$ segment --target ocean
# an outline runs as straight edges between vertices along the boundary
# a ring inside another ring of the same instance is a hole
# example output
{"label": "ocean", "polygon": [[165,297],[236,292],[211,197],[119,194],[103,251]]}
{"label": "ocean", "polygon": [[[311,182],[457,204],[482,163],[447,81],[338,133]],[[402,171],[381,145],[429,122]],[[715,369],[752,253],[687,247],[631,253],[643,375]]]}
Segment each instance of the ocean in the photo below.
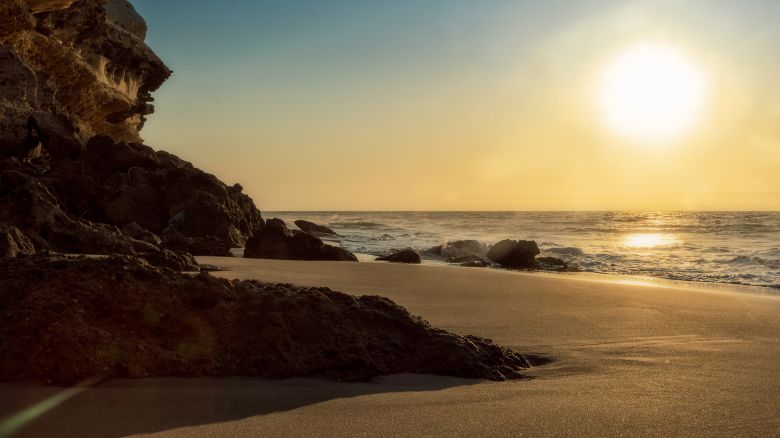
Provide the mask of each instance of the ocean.
{"label": "ocean", "polygon": [[[767,287],[780,292],[780,212],[265,212],[265,218],[277,217],[287,221],[289,228],[295,228],[293,220],[302,219],[331,227],[343,237],[326,239],[357,254],[361,260],[369,260],[397,249],[412,248],[421,251],[440,244],[460,240],[477,240],[490,245],[504,239],[536,240],[543,255],[561,258],[585,272],[651,277],[687,281],[723,283]],[[423,254],[424,263],[444,263],[434,257]]]}

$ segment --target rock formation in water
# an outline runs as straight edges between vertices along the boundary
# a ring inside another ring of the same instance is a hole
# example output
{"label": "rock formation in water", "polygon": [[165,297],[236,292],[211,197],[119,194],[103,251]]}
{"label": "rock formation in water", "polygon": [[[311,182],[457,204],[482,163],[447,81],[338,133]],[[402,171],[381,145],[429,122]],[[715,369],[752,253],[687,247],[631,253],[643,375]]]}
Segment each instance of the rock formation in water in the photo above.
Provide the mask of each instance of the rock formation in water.
{"label": "rock formation in water", "polygon": [[536,256],[540,254],[540,249],[535,241],[516,240],[504,240],[491,247],[486,256],[491,260],[506,268],[523,269],[539,269],[539,264],[536,260]]}
{"label": "rock formation in water", "polygon": [[256,376],[274,378],[316,376],[348,381],[366,380],[379,375],[410,372],[496,380],[520,377],[518,371],[530,365],[522,356],[480,337],[456,335],[437,329],[385,298],[374,296],[355,297],[323,288],[301,288],[287,285],[217,279],[207,274],[192,276],[150,266],[141,260],[123,255],[102,259],[25,256],[0,260],[0,307],[3,311],[3,322],[0,326],[0,381],[41,381],[53,384],[72,384],[91,377],[228,376]]}

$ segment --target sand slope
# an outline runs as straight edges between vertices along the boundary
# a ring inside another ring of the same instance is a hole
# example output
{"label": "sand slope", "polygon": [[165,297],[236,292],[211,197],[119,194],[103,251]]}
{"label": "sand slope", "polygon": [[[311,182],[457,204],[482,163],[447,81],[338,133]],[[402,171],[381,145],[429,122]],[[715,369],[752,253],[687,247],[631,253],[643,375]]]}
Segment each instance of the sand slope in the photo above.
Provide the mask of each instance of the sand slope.
{"label": "sand slope", "polygon": [[[363,263],[309,262],[203,258],[201,262],[231,267],[223,276],[327,286],[346,292],[385,295],[438,326],[461,333],[485,336],[523,352],[554,356],[554,363],[533,369],[534,380],[494,383],[411,375],[391,376],[370,384],[344,384],[306,379],[271,381],[257,379],[117,381],[91,389],[25,429],[23,436],[112,436],[158,432],[163,436],[279,436],[365,436],[369,435],[526,436],[606,435],[611,436],[707,435],[714,436],[780,436],[780,297],[727,291],[706,291],[593,281],[584,276],[552,276],[476,269]],[[7,413],[51,393],[53,389],[3,385],[0,412]]]}

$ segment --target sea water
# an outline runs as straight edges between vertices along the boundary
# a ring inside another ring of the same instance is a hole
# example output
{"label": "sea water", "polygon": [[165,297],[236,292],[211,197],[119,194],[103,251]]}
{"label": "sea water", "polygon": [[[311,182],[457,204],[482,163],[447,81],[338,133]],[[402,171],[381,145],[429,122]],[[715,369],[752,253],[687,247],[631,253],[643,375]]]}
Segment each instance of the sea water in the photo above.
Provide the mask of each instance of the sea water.
{"label": "sea water", "polygon": [[[421,251],[446,242],[461,240],[476,240],[492,244],[504,239],[536,240],[544,256],[556,256],[587,272],[656,277],[677,280],[726,283],[780,288],[780,212],[270,212],[263,216],[282,218],[294,229],[293,220],[302,219],[331,227],[342,237],[325,239],[366,257],[384,255],[396,249],[412,248]],[[429,256],[427,261],[434,262],[434,256]]]}

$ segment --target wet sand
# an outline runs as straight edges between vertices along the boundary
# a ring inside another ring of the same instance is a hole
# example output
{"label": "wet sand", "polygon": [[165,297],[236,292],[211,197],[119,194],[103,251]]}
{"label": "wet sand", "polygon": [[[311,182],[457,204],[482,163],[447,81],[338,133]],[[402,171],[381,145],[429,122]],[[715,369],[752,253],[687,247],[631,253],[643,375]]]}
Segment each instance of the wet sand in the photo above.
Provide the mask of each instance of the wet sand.
{"label": "wet sand", "polygon": [[[723,436],[780,436],[780,297],[775,295],[610,281],[579,275],[544,275],[480,269],[364,263],[302,262],[208,258],[199,261],[231,269],[214,275],[329,287],[349,293],[385,295],[437,326],[460,333],[485,336],[524,353],[550,356],[554,362],[530,370],[531,380],[498,383],[415,375],[388,376],[371,383],[350,384],[309,379],[274,381],[259,379],[160,379],[108,382],[79,394],[22,430],[21,436],[117,436],[156,433],[160,436],[524,436],[665,436],[696,435]],[[0,416],[54,394],[57,389],[24,385],[0,385]]]}

